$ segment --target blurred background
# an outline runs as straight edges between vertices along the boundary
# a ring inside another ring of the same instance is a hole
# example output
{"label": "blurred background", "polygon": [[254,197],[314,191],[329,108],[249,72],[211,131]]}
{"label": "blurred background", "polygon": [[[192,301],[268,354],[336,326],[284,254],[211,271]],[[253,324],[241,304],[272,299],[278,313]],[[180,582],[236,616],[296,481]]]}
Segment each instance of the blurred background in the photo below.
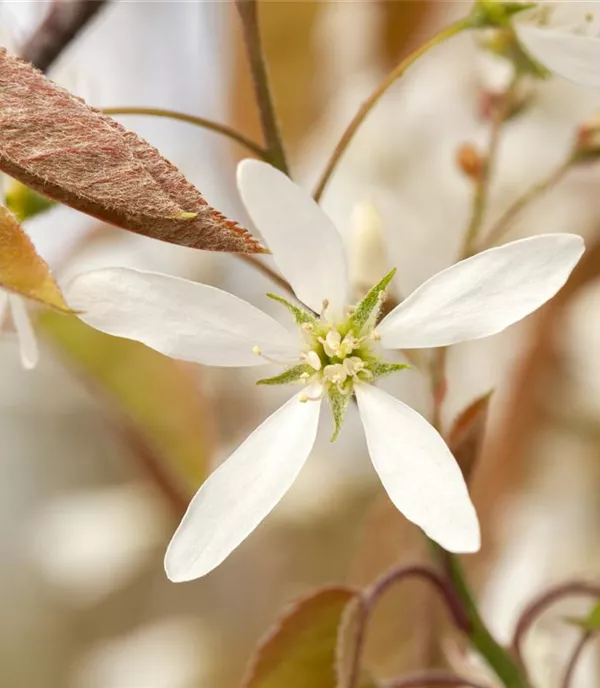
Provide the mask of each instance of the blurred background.
{"label": "blurred background", "polygon": [[[391,507],[370,465],[362,432],[352,409],[338,442],[330,446],[326,429],[295,486],[264,524],[219,569],[195,583],[176,585],[167,581],[162,566],[163,551],[187,503],[208,473],[287,396],[288,390],[255,388],[253,371],[208,369],[175,362],[137,344],[104,336],[71,319],[39,310],[36,314],[42,358],[36,371],[21,370],[15,334],[7,328],[0,340],[0,686],[10,688],[223,688],[239,686],[255,645],[291,601],[324,584],[367,584],[396,564],[427,559],[422,536]],[[531,596],[568,577],[594,575],[600,568],[600,194],[600,166],[592,161],[572,168],[556,186],[519,216],[505,238],[560,231],[583,234],[589,247],[585,265],[560,298],[527,321],[492,339],[451,348],[448,361],[448,394],[442,416],[447,429],[467,405],[493,390],[485,436],[470,483],[484,530],[484,549],[464,561],[491,629],[507,642],[520,612]],[[398,296],[457,259],[472,205],[472,182],[456,160],[463,145],[485,146],[489,129],[489,104],[506,86],[511,70],[469,34],[435,49],[386,95],[351,145],[324,196],[323,205],[343,233],[352,256],[357,292],[366,278],[397,266]],[[234,3],[222,1],[110,1],[63,52],[49,71],[52,78],[96,107],[141,106],[172,109],[228,123],[259,140],[260,130]],[[295,179],[311,189],[351,116],[380,80],[402,57],[470,7],[468,2],[416,0],[312,1],[261,1],[260,18],[278,112]],[[172,273],[223,287],[272,312],[267,279],[234,257],[175,247],[113,228],[59,206],[29,221],[25,227],[61,282],[93,267],[123,265]],[[600,96],[556,78],[528,83],[521,108],[504,127],[486,224],[491,227],[513,201],[565,159],[580,126],[598,112]],[[431,590],[411,583],[386,597],[369,632],[366,661],[377,677],[391,677],[410,670],[446,665],[477,673],[461,653]],[[235,164],[246,153],[214,133],[180,122],[147,116],[119,116],[119,121],[151,142],[197,186],[211,204],[249,227],[234,189]],[[534,677],[544,686],[557,686],[578,633],[563,618],[584,613],[587,604],[568,604],[541,618],[525,645]],[[1,42],[17,52],[45,18],[53,2],[0,2]],[[428,376],[415,370],[386,381],[387,388],[425,414],[432,415]],[[576,687],[600,686],[600,665],[591,649],[578,669]],[[370,232],[380,226],[385,248],[366,266],[359,240],[367,225]]]}

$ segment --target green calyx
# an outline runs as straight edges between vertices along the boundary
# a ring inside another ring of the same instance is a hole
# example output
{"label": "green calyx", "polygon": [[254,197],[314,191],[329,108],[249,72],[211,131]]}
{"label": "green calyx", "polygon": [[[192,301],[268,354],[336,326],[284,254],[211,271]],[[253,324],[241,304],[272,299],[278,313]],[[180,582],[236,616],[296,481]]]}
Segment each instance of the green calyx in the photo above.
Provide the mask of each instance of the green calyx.
{"label": "green calyx", "polygon": [[505,2],[501,0],[476,0],[475,4],[468,18],[469,25],[473,28],[502,28],[510,25],[513,16],[519,13],[537,6],[537,3],[514,2]]}
{"label": "green calyx", "polygon": [[334,420],[334,431],[331,441],[336,439],[341,429],[347,408],[354,395],[355,384],[370,383],[377,379],[408,368],[405,364],[394,363],[381,360],[376,344],[379,338],[375,328],[380,316],[388,286],[395,274],[395,268],[372,288],[358,304],[347,309],[346,317],[340,321],[329,321],[326,302],[320,317],[274,294],[267,295],[285,306],[292,315],[299,329],[301,341],[301,353],[296,364],[276,376],[259,380],[258,385],[275,385],[295,383],[310,386],[310,392],[301,396],[301,400],[307,403],[327,396]]}

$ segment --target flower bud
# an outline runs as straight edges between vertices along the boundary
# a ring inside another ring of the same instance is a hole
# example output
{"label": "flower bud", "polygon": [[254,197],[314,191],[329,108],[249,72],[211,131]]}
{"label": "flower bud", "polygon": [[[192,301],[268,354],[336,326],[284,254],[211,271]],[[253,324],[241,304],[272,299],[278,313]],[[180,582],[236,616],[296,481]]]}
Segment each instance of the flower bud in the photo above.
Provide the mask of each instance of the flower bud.
{"label": "flower bud", "polygon": [[362,202],[355,205],[353,215],[354,231],[352,237],[350,249],[350,269],[353,284],[359,295],[364,295],[374,283],[378,282],[388,269],[386,254],[386,247],[381,218],[373,204],[369,202]]}
{"label": "flower bud", "polygon": [[459,146],[456,157],[456,161],[459,168],[467,177],[475,181],[480,179],[485,166],[485,162],[484,158],[473,144],[469,143],[464,143]]}

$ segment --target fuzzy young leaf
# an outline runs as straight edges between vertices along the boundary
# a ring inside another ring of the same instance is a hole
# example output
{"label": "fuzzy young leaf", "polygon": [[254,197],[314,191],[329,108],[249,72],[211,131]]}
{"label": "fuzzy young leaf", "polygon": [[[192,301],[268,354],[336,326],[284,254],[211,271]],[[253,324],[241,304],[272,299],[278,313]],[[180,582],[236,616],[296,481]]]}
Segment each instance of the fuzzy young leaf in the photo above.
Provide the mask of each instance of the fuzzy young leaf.
{"label": "fuzzy young leaf", "polygon": [[279,385],[291,383],[299,381],[305,373],[309,376],[315,372],[309,365],[302,364],[291,368],[276,376],[269,378],[259,379],[256,384],[261,385]]}
{"label": "fuzzy young leaf", "polygon": [[48,265],[37,253],[32,243],[11,212],[5,206],[0,206],[0,286],[4,287],[52,308],[65,312],[70,312],[61,292],[50,272]]}
{"label": "fuzzy young leaf", "polygon": [[357,306],[352,318],[352,328],[357,335],[361,333],[363,329],[370,319],[374,317],[378,314],[381,303],[381,295],[384,291],[396,273],[395,267],[376,285],[372,288]]}
{"label": "fuzzy young leaf", "polygon": [[332,587],[319,590],[295,604],[261,643],[255,653],[245,679],[241,685],[245,688],[336,688],[336,672],[335,665],[338,630],[345,608],[357,593],[349,587]]}
{"label": "fuzzy young leaf", "polygon": [[207,478],[212,448],[212,433],[210,404],[205,403],[198,377],[199,369],[192,376],[188,365],[162,355],[138,342],[107,335],[85,324],[76,317],[66,317],[46,310],[37,324],[54,345],[108,400],[110,408],[127,436],[141,436],[162,460],[155,468],[158,480],[177,490],[177,499],[184,506],[197,488]]}
{"label": "fuzzy young leaf", "polygon": [[272,299],[280,303],[286,307],[294,317],[296,324],[300,325],[305,324],[316,324],[318,321],[316,317],[311,313],[302,308],[296,306],[282,297],[268,292],[267,296]]}
{"label": "fuzzy young leaf", "polygon": [[410,369],[410,366],[406,364],[383,362],[374,362],[368,366],[368,370],[372,373],[373,379],[377,379],[406,369]]}
{"label": "fuzzy young leaf", "polygon": [[40,193],[102,220],[147,236],[181,245],[208,250],[255,253],[264,250],[252,235],[211,207],[177,169],[144,140],[55,84],[29,64],[0,49],[0,169]]}
{"label": "fuzzy young leaf", "polygon": [[336,440],[338,436],[342,426],[345,414],[349,404],[352,395],[340,393],[338,389],[332,386],[328,392],[328,396],[335,426],[333,435],[330,440],[332,442]]}

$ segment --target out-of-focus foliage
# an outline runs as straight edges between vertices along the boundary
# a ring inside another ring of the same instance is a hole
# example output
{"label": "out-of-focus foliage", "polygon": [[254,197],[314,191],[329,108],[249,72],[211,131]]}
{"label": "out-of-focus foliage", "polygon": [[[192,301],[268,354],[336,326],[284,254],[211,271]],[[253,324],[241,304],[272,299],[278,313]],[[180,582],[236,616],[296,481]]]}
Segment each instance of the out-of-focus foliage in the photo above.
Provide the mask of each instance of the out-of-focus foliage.
{"label": "out-of-focus foliage", "polygon": [[182,506],[206,476],[212,436],[210,409],[203,400],[196,375],[191,374],[190,366],[166,357],[136,342],[106,335],[86,325],[75,317],[63,317],[46,311],[40,318],[40,324],[46,336],[74,362],[90,380],[104,392],[157,454],[161,462],[154,468],[166,474],[158,477],[163,484],[169,485]]}

